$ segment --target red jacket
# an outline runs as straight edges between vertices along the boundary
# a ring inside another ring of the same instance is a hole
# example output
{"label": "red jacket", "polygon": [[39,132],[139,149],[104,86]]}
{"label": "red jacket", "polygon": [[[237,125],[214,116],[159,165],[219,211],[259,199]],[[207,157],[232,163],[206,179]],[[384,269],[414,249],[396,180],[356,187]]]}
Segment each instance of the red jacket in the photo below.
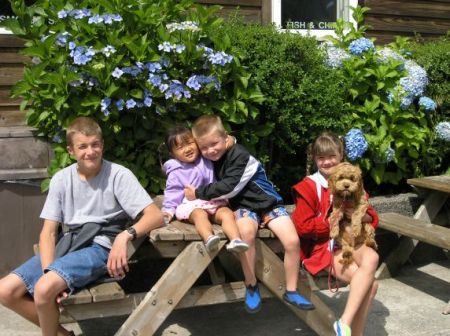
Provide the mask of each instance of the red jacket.
{"label": "red jacket", "polygon": [[[330,231],[329,224],[327,217],[331,207],[330,194],[327,187],[316,183],[313,179],[307,177],[292,187],[296,207],[292,214],[292,219],[300,238],[300,257],[306,269],[313,275],[330,266],[332,255],[328,248],[329,244],[329,235]],[[372,225],[375,229],[378,224],[378,216],[375,210],[370,206],[367,212],[372,218]],[[320,201],[318,194],[320,190]]]}

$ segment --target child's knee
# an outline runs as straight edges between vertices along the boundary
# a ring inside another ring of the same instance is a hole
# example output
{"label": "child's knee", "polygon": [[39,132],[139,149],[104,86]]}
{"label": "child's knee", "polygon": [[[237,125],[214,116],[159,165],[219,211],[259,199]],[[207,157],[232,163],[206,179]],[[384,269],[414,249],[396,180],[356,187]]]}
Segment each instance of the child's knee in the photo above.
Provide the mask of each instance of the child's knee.
{"label": "child's knee", "polygon": [[46,275],[42,276],[36,284],[34,291],[34,298],[36,305],[40,305],[45,304],[52,302],[56,302],[56,298],[59,294],[59,293],[63,291],[62,284],[65,280],[59,279],[59,276],[51,274],[49,271]]}
{"label": "child's knee", "polygon": [[0,304],[4,306],[9,306],[11,305],[18,299],[26,293],[25,285],[19,286],[19,284],[14,284],[14,283],[10,281],[10,276],[8,276],[0,280]]}
{"label": "child's knee", "polygon": [[289,252],[298,254],[300,250],[300,243],[298,237],[299,236],[291,236],[287,238],[282,242],[285,252],[285,253]]}

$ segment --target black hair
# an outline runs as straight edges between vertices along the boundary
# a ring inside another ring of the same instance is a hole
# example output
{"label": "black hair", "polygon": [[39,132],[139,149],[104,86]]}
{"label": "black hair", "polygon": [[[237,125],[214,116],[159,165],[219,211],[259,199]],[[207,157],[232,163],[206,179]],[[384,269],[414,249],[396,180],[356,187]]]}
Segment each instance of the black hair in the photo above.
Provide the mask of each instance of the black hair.
{"label": "black hair", "polygon": [[180,144],[193,138],[192,132],[189,128],[182,126],[176,126],[169,129],[165,138],[165,142],[159,145],[158,149],[160,165],[163,166],[163,162],[164,148],[170,155],[174,148]]}

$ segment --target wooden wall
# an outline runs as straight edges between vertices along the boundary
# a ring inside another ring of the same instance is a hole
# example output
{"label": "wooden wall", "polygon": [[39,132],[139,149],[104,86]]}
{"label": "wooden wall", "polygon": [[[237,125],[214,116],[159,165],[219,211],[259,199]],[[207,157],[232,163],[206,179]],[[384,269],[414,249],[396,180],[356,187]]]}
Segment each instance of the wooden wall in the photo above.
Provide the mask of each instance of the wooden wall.
{"label": "wooden wall", "polygon": [[270,23],[271,19],[271,0],[198,0],[194,1],[205,5],[219,5],[223,7],[220,14],[226,17],[231,14],[235,13],[237,7],[238,9],[239,15],[244,16],[247,20],[251,22]]}
{"label": "wooden wall", "polygon": [[416,33],[420,34],[424,39],[435,38],[444,35],[450,30],[450,0],[415,0],[410,1],[404,0],[365,0],[359,2],[372,9],[366,13],[365,19],[365,23],[372,26],[367,35],[377,38],[376,43],[381,44],[392,41],[396,35],[403,36],[412,36]]}
{"label": "wooden wall", "polygon": [[20,126],[24,125],[24,120],[23,113],[19,112],[20,100],[10,98],[10,94],[11,86],[15,84],[22,77],[23,71],[23,65],[24,57],[17,53],[23,46],[22,41],[12,35],[4,35],[0,35],[0,127]]}

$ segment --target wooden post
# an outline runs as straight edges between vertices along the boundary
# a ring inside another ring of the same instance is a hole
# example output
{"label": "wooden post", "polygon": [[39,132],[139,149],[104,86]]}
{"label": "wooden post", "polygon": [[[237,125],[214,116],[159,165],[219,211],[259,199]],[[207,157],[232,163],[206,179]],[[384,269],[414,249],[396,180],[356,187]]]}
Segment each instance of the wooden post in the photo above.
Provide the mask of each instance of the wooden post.
{"label": "wooden post", "polygon": [[142,336],[153,335],[171,312],[174,310],[177,305],[225,244],[225,241],[221,241],[217,251],[210,253],[206,252],[203,242],[196,241],[189,244],[172,263],[170,266],[153,287],[147,294],[144,299],[116,333],[115,336]]}
{"label": "wooden post", "polygon": [[[399,243],[379,267],[376,272],[375,277],[378,279],[385,279],[396,275],[401,267],[407,260],[418,243],[418,241],[405,236],[402,236]],[[441,192],[431,191],[428,196],[416,212],[413,218],[431,222],[436,216],[447,199],[447,195]]]}
{"label": "wooden post", "polygon": [[334,314],[328,306],[317,296],[312,292],[307,281],[300,281],[300,274],[299,279],[298,287],[302,295],[306,297],[315,305],[316,309],[308,311],[301,310],[285,302],[282,297],[285,291],[285,275],[283,262],[280,259],[266,244],[259,239],[256,239],[256,251],[257,255],[256,272],[257,277],[275,296],[288,306],[291,311],[306,323],[312,329],[319,335],[330,335],[334,334],[333,327],[333,323],[336,319]]}

